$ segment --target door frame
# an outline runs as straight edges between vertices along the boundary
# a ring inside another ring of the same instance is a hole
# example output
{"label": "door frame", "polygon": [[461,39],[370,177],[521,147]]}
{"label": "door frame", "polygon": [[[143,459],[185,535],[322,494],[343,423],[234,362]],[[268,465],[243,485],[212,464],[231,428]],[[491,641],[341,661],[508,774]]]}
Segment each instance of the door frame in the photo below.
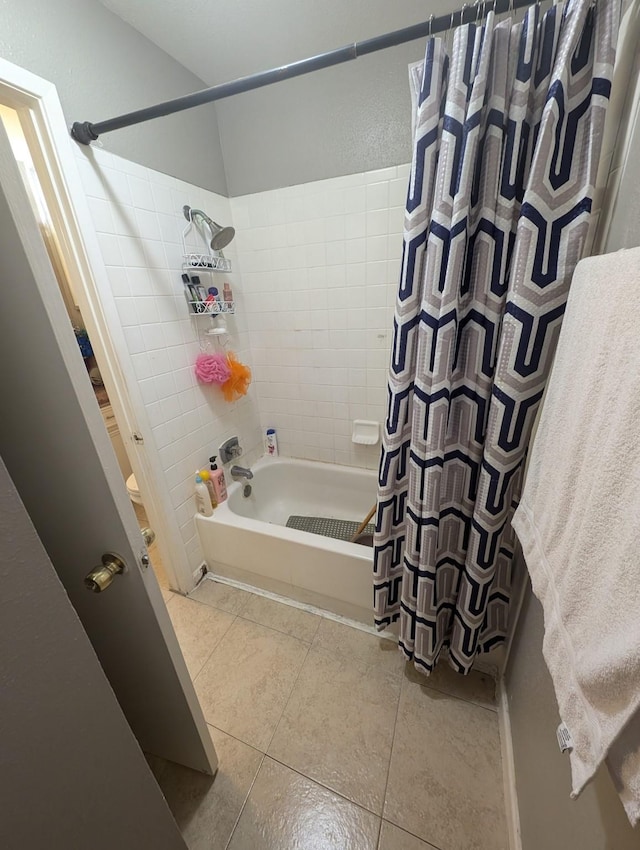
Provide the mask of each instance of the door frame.
{"label": "door frame", "polygon": [[[151,524],[157,532],[158,544],[171,587],[185,594],[193,589],[195,578],[189,565],[186,552],[167,486],[161,471],[161,464],[122,329],[76,161],[76,156],[55,84],[0,58],[0,102],[17,112],[44,193],[67,270],[70,287],[80,309],[99,363],[101,372]],[[143,442],[134,442],[133,434],[141,435]],[[89,162],[91,149],[87,148]]]}
{"label": "door frame", "polygon": [[[139,527],[75,337],[36,216],[5,128],[0,126],[0,251],[5,285],[1,290],[1,359],[7,367],[0,370],[2,391],[8,401],[6,415],[0,416],[0,438],[5,463],[70,600],[90,640],[132,730],[144,750],[213,776],[218,758],[156,577],[149,567]],[[113,591],[97,596],[86,589],[87,571],[113,553],[107,561],[120,558],[120,576]],[[16,317],[29,315],[29,333]],[[28,568],[24,575],[25,588],[33,578]]]}

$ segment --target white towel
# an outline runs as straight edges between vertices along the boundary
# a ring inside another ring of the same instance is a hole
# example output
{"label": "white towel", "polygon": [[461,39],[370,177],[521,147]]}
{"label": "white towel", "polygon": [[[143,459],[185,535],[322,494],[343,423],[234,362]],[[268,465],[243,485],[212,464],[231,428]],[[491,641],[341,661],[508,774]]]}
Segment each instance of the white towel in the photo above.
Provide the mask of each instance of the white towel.
{"label": "white towel", "polygon": [[634,826],[640,818],[640,248],[582,260],[575,270],[555,360],[533,448],[522,499],[513,520],[531,576],[533,589],[544,609],[545,630],[543,652],[553,680],[561,716],[575,741],[571,757],[573,796],[579,794],[605,758],[629,818]]}

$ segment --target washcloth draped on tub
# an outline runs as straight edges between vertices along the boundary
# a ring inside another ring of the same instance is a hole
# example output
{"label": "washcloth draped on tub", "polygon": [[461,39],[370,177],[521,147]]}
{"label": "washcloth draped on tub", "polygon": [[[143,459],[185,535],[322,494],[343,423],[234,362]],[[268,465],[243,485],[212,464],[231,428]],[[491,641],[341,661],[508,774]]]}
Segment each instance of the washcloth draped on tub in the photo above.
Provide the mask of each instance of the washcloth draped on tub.
{"label": "washcloth draped on tub", "polygon": [[522,499],[513,521],[531,575],[533,590],[543,605],[545,626],[543,653],[552,677],[561,715],[574,741],[571,758],[573,797],[580,793],[605,758],[629,818],[634,825],[640,820],[640,248],[582,260],[575,271],[556,355],[533,448]]}

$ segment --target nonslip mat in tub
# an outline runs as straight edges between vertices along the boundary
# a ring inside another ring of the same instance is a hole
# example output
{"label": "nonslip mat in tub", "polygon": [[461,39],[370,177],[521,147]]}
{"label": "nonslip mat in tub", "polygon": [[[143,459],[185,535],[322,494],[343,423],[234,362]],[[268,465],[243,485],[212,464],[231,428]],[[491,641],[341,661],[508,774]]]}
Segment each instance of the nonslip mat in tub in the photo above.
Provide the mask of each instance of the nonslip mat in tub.
{"label": "nonslip mat in tub", "polygon": [[[293,515],[287,520],[286,527],[309,532],[315,534],[345,541],[351,541],[358,530],[360,523],[352,521],[321,517],[316,517]],[[369,523],[364,529],[363,534],[369,534],[373,535],[374,529],[374,523]]]}

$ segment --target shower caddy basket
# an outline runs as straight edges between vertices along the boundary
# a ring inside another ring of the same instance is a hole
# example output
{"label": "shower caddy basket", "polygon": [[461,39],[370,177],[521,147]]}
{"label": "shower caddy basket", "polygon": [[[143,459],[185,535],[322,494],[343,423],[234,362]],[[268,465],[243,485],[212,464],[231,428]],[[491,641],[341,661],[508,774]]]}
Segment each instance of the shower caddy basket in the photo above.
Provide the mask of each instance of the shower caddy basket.
{"label": "shower caddy basket", "polygon": [[[231,272],[231,260],[225,257],[222,251],[215,251],[210,249],[203,233],[194,222],[190,212],[190,208],[184,208],[189,210],[188,222],[182,233],[183,256],[182,271],[188,274],[197,273],[220,273]],[[190,309],[190,316],[214,316],[235,314],[235,302],[219,300],[210,302],[192,300],[185,286],[185,296]],[[204,252],[194,251],[192,246],[188,244],[188,238],[192,231],[196,232],[199,238],[203,240],[205,247]]]}

